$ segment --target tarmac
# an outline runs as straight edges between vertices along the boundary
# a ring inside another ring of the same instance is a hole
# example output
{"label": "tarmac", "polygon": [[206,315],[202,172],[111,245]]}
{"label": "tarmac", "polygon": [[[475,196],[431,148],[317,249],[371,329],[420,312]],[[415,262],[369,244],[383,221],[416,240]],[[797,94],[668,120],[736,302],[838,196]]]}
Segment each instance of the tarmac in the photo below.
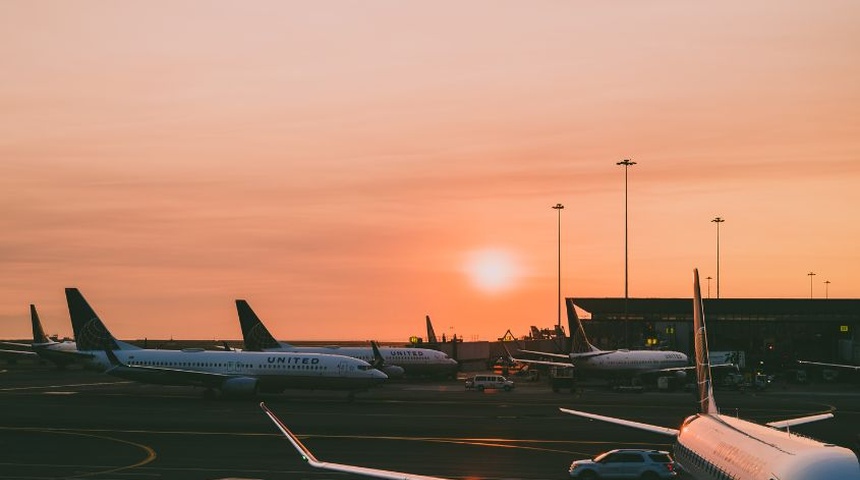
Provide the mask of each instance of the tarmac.
{"label": "tarmac", "polygon": [[[263,400],[321,460],[460,479],[566,479],[569,462],[620,447],[672,450],[671,438],[562,414],[559,406],[615,416],[676,428],[695,408],[693,394],[686,392],[621,393],[590,386],[574,392],[553,393],[545,381],[518,380],[514,391],[466,391],[462,379],[392,383],[358,395],[353,403],[341,392],[292,391],[245,400],[203,400],[201,388],[134,384],[77,368],[58,370],[51,365],[24,364],[0,365],[0,479],[76,478],[137,480],[250,478],[276,480],[366,478],[313,469],[305,464],[258,407]],[[776,419],[835,410],[836,418],[793,428],[794,432],[857,450],[860,427],[860,388],[857,384],[797,386],[782,385],[760,392],[716,391],[716,399],[721,411],[762,423]]]}

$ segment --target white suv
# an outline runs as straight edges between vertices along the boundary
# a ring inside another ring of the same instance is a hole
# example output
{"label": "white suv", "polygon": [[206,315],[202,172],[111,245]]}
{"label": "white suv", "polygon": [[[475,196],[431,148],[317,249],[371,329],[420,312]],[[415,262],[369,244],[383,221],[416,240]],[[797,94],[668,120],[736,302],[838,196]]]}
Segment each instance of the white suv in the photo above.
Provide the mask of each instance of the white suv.
{"label": "white suv", "polygon": [[608,479],[633,479],[652,480],[675,479],[678,474],[678,468],[668,451],[629,449],[616,449],[601,454],[593,459],[573,461],[569,469],[570,478],[585,480]]}
{"label": "white suv", "polygon": [[476,376],[468,378],[465,383],[465,389],[475,389],[482,392],[485,389],[502,389],[506,391],[510,391],[515,387],[514,382],[507,379],[503,376],[499,375],[476,375]]}

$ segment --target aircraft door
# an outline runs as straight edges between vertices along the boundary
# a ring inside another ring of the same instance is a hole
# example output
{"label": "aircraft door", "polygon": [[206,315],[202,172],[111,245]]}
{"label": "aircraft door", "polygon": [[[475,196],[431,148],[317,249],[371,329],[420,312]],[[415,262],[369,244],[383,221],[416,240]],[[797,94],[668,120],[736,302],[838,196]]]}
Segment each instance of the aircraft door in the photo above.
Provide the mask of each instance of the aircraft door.
{"label": "aircraft door", "polygon": [[345,361],[340,361],[337,366],[338,375],[342,377],[347,376],[349,369],[348,363]]}

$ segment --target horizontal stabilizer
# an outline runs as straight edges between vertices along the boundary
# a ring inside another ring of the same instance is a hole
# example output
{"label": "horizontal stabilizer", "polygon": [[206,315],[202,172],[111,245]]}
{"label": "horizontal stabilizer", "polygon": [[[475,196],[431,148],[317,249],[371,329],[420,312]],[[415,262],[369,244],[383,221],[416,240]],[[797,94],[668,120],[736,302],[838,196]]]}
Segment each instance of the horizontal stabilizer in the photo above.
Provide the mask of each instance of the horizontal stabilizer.
{"label": "horizontal stabilizer", "polygon": [[559,410],[569,414],[620,425],[638,429],[669,436],[677,436],[679,432],[678,430],[666,427],[658,426],[612,417],[574,410],[562,408]]}
{"label": "horizontal stabilizer", "polygon": [[779,429],[786,428],[794,426],[828,419],[835,416],[831,413],[825,413],[823,414],[819,414],[771,422],[765,424],[768,426]]}

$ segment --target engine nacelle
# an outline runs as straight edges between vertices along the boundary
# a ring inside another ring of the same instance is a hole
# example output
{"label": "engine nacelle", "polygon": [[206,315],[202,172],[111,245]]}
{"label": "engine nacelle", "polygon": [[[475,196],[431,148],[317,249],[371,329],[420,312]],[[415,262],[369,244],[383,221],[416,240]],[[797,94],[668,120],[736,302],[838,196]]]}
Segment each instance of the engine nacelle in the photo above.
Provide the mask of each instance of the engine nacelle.
{"label": "engine nacelle", "polygon": [[256,395],[258,388],[258,379],[246,377],[236,377],[225,380],[221,385],[220,390],[224,396],[235,397],[252,397]]}
{"label": "engine nacelle", "polygon": [[400,378],[404,376],[405,371],[402,367],[394,365],[384,365],[380,370],[384,373],[390,378]]}
{"label": "engine nacelle", "polygon": [[675,377],[682,380],[687,378],[687,371],[685,370],[678,370],[676,371],[675,372]]}

